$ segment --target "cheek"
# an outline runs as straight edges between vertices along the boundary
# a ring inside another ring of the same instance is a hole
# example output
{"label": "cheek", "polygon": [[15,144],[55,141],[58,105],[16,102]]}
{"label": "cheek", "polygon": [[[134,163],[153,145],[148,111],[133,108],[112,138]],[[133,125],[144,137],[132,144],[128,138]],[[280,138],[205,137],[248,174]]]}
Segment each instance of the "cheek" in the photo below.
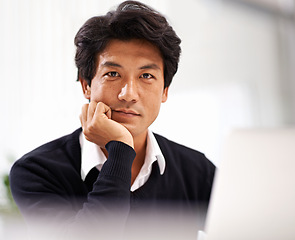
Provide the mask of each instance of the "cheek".
{"label": "cheek", "polygon": [[146,101],[146,105],[148,109],[150,115],[154,117],[157,117],[158,114],[161,106],[162,100],[162,96],[156,95],[152,95],[151,93],[150,97],[148,97]]}
{"label": "cheek", "polygon": [[96,86],[92,89],[91,90],[91,100],[93,100],[97,102],[103,102],[106,104],[108,104],[109,100],[114,98],[115,96],[116,98],[116,93],[115,95],[116,90],[113,86],[109,86],[101,84],[102,85]]}

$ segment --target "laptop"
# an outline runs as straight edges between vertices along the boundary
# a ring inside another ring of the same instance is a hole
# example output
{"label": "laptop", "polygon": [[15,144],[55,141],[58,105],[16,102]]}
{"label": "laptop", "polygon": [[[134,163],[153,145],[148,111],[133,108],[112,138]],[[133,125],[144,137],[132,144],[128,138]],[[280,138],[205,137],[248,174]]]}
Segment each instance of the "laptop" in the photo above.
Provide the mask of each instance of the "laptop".
{"label": "laptop", "polygon": [[284,240],[295,239],[295,128],[290,128],[286,129],[261,129],[235,130],[229,136],[226,142],[221,163],[215,177],[205,230],[206,234],[205,240],[212,240]]}

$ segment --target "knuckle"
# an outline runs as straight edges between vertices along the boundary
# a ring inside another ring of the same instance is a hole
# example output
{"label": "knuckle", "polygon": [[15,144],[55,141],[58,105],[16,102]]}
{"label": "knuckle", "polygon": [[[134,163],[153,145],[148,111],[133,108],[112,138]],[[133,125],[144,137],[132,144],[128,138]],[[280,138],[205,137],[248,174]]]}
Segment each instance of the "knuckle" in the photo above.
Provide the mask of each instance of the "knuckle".
{"label": "knuckle", "polygon": [[86,137],[89,133],[87,128],[83,128],[83,133]]}
{"label": "knuckle", "polygon": [[98,130],[96,126],[92,124],[88,126],[87,131],[89,134],[94,133],[92,132],[97,132]]}
{"label": "knuckle", "polygon": [[86,110],[88,108],[89,104],[87,104],[89,103],[85,104],[82,106],[82,110]]}
{"label": "knuckle", "polygon": [[106,105],[102,102],[98,102],[97,105],[98,108],[102,108]]}
{"label": "knuckle", "polygon": [[83,128],[83,132],[85,136],[90,136],[91,134],[91,130],[88,125],[87,127]]}
{"label": "knuckle", "polygon": [[102,104],[101,102],[98,102],[96,107],[99,108],[103,105]]}
{"label": "knuckle", "polygon": [[85,138],[87,141],[91,141],[91,138],[86,135],[85,134]]}
{"label": "knuckle", "polygon": [[94,101],[90,101],[89,106],[90,107],[95,106],[95,102]]}

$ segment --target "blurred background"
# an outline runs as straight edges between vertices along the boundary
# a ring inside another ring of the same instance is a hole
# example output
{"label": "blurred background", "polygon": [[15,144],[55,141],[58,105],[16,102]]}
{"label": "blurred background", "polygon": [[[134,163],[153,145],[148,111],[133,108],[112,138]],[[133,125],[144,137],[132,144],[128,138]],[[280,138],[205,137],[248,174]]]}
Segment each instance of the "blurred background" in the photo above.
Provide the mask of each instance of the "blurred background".
{"label": "blurred background", "polygon": [[[182,53],[178,72],[171,85],[168,100],[162,107],[159,117],[151,127],[152,130],[169,138],[205,153],[210,160],[218,166],[225,137],[235,128],[262,128],[283,127],[295,125],[295,0],[186,0],[182,1],[164,0],[145,0],[144,2],[158,10],[164,14],[182,40]],[[27,152],[44,143],[71,132],[80,126],[79,117],[82,104],[86,102],[82,95],[80,84],[76,80],[77,73],[74,62],[75,47],[73,42],[75,34],[86,20],[92,16],[104,14],[122,1],[115,0],[0,0],[1,58],[1,73],[0,104],[1,114],[0,123],[2,130],[0,141],[0,206],[5,206],[10,203],[3,181],[14,161]]]}

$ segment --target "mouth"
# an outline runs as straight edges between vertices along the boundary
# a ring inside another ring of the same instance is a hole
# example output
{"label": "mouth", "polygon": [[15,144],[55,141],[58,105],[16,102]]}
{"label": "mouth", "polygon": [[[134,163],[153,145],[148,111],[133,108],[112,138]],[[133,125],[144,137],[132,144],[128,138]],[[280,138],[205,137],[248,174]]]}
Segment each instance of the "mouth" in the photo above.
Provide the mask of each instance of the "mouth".
{"label": "mouth", "polygon": [[133,110],[127,109],[114,109],[116,110],[111,110],[114,112],[122,116],[130,117],[139,116],[140,116],[140,114]]}

